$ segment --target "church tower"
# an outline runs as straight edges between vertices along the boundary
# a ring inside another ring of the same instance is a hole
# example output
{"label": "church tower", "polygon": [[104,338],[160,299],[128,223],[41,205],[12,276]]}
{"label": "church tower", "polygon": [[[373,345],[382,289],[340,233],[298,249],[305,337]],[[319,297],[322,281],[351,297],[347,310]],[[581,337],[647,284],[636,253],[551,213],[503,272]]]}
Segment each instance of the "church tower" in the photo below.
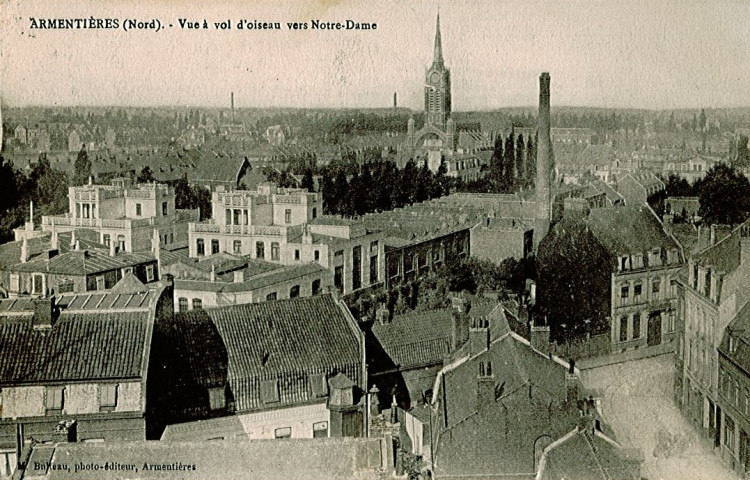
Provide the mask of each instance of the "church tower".
{"label": "church tower", "polygon": [[451,97],[450,74],[449,69],[445,67],[444,63],[441,38],[439,14],[438,13],[437,20],[433,59],[433,63],[427,71],[425,79],[425,105],[426,123],[436,126],[442,131],[446,131],[446,127],[447,121],[451,113]]}

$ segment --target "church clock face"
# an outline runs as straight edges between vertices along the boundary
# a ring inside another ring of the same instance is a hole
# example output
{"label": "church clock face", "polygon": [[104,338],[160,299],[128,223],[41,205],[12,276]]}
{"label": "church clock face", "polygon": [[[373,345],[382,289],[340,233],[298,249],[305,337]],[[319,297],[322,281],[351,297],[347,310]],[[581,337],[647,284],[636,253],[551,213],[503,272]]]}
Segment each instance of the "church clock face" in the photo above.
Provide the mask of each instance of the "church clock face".
{"label": "church clock face", "polygon": [[431,82],[432,84],[436,84],[439,82],[440,78],[440,76],[438,72],[433,72],[430,77]]}

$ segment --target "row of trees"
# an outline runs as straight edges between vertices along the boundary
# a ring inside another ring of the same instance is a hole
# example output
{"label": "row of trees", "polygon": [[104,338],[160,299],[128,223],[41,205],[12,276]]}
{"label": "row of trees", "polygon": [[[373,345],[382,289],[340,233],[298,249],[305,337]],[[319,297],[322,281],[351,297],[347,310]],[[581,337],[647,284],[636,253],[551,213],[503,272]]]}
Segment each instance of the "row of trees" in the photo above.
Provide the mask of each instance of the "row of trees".
{"label": "row of trees", "polygon": [[467,192],[486,193],[511,193],[523,188],[533,187],[536,173],[536,147],[534,142],[530,137],[526,141],[522,134],[516,138],[512,131],[504,140],[499,134],[495,141],[493,154],[490,163],[486,168],[486,173],[484,177],[458,186],[459,190]]}
{"label": "row of trees", "polygon": [[[667,177],[665,193],[667,197],[674,196],[693,196],[698,197],[700,205],[699,213],[705,225],[718,224],[736,225],[746,220],[750,215],[750,182],[747,177],[732,166],[724,163],[718,163],[709,170],[703,178],[698,179],[691,184],[685,179],[673,174]],[[663,209],[663,199],[657,199],[655,209],[661,213]]]}
{"label": "row of trees", "polygon": [[[395,162],[383,161],[361,165],[351,164],[345,168],[334,166],[323,170],[320,188],[323,196],[324,212],[328,214],[336,214],[349,217],[370,212],[390,210],[449,194],[455,184],[454,179],[446,176],[445,166],[441,165],[436,175],[429,169],[426,162],[419,168],[413,160],[409,160],[403,169],[397,169]],[[310,189],[312,174],[306,173],[303,178],[302,186]],[[350,176],[346,173],[352,170],[352,165],[354,172]]]}

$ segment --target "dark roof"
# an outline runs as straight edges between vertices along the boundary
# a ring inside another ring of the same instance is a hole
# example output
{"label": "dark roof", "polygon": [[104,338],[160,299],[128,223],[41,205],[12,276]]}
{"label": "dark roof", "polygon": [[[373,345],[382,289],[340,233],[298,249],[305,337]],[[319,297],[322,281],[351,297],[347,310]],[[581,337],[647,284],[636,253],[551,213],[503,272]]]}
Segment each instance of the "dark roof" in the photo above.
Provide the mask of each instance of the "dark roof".
{"label": "dark roof", "polygon": [[[730,359],[741,368],[750,376],[750,302],[748,302],[737,314],[725,330],[719,350],[722,354]],[[730,349],[730,337],[733,337],[733,349]]]}
{"label": "dark roof", "polygon": [[[741,232],[750,222],[744,224],[734,229],[730,235],[718,241],[715,245],[708,247],[697,253],[693,256],[694,262],[704,265],[712,267],[718,271],[725,273],[730,273],[736,269],[741,263]],[[717,231],[717,238],[719,234]]]}
{"label": "dark roof", "polygon": [[[196,478],[212,480],[251,478],[269,480],[305,479],[336,480],[378,480],[378,471],[382,468],[380,439],[358,438],[317,438],[316,439],[252,440],[194,442],[150,441],[91,443],[63,443],[55,445],[35,445],[29,460],[29,465],[51,459],[52,464],[66,464],[72,466],[79,463],[101,465],[107,464],[134,465],[138,469],[80,470],[74,475],[81,480],[134,479],[158,479],[162,480]],[[68,479],[72,474],[62,470],[36,471],[29,467],[27,474],[30,479],[45,474],[47,479]],[[195,471],[174,468],[174,464],[195,465]],[[143,470],[144,463],[161,466],[158,470]]]}
{"label": "dark roof", "polygon": [[107,313],[62,313],[50,330],[34,330],[29,317],[0,317],[0,384],[39,383],[93,379],[136,378],[141,376],[145,342],[151,313],[146,311]]}
{"label": "dark roof", "polygon": [[553,446],[546,452],[541,474],[538,478],[545,480],[557,480],[563,478],[570,480],[583,480],[640,478],[640,465],[643,460],[643,456],[640,451],[631,449],[624,449],[598,432],[592,432],[587,429],[580,429],[563,438],[559,443]]}
{"label": "dark roof", "polygon": [[[391,322],[386,324],[376,323],[372,326],[372,333],[382,349],[392,362],[401,369],[405,369],[437,364],[441,364],[450,350],[452,323],[452,307],[429,311],[412,312],[394,317]],[[501,313],[503,308],[493,302],[483,302],[478,300],[469,310],[469,318],[475,318],[484,317],[497,307]]]}
{"label": "dark roof", "polygon": [[141,254],[122,252],[112,256],[107,252],[100,250],[84,250],[82,251],[73,251],[57,255],[50,259],[46,259],[41,256],[25,263],[17,263],[7,269],[14,272],[44,272],[62,275],[85,275],[103,272],[141,264],[157,262],[152,254]]}
{"label": "dark roof", "polygon": [[[330,295],[197,310],[176,314],[172,331],[172,341],[182,350],[187,360],[204,378],[194,380],[200,383],[212,383],[227,380],[235,398],[237,411],[262,407],[258,382],[286,375],[303,376],[314,374],[329,374],[334,370],[346,374],[358,384],[362,383],[361,372],[362,357],[359,328]],[[195,353],[194,345],[215,344],[226,352],[226,376],[221,375],[222,365],[208,367],[211,362],[222,362],[221,358],[211,360]],[[293,398],[282,398],[281,403],[294,403],[308,400],[310,388],[304,388]]]}
{"label": "dark roof", "polygon": [[678,248],[677,243],[663,231],[661,223],[648,207],[617,207],[593,209],[590,213],[586,223],[588,227],[600,243],[614,255],[647,251],[657,248],[669,249]]}

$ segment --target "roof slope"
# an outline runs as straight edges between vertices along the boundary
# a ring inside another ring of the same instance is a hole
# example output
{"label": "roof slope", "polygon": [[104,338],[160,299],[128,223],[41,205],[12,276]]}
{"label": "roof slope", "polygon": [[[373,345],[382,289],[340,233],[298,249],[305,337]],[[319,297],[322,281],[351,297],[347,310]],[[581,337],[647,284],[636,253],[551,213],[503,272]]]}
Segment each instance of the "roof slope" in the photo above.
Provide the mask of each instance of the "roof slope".
{"label": "roof slope", "polygon": [[62,313],[50,331],[34,331],[29,317],[22,318],[0,317],[0,385],[24,383],[38,383],[92,379],[136,378],[141,375],[142,360],[150,313],[146,311],[101,313]]}
{"label": "roof slope", "polygon": [[[358,329],[329,294],[311,297],[197,310],[176,314],[172,332],[173,340],[200,377],[193,380],[200,382],[220,382],[226,379],[235,398],[237,411],[261,407],[259,382],[289,376],[291,383],[302,381],[300,389],[281,399],[281,403],[294,403],[306,400],[310,389],[306,383],[310,374],[327,374],[334,370],[343,372],[358,384],[362,383],[361,372],[362,355]],[[215,345],[219,353],[217,357],[205,356],[204,348],[196,353],[195,345]]]}
{"label": "roof slope", "polygon": [[592,209],[586,222],[590,230],[596,237],[602,245],[615,255],[647,251],[657,248],[669,249],[678,248],[677,243],[663,231],[662,225],[652,212],[645,207],[616,207],[608,208]]}

